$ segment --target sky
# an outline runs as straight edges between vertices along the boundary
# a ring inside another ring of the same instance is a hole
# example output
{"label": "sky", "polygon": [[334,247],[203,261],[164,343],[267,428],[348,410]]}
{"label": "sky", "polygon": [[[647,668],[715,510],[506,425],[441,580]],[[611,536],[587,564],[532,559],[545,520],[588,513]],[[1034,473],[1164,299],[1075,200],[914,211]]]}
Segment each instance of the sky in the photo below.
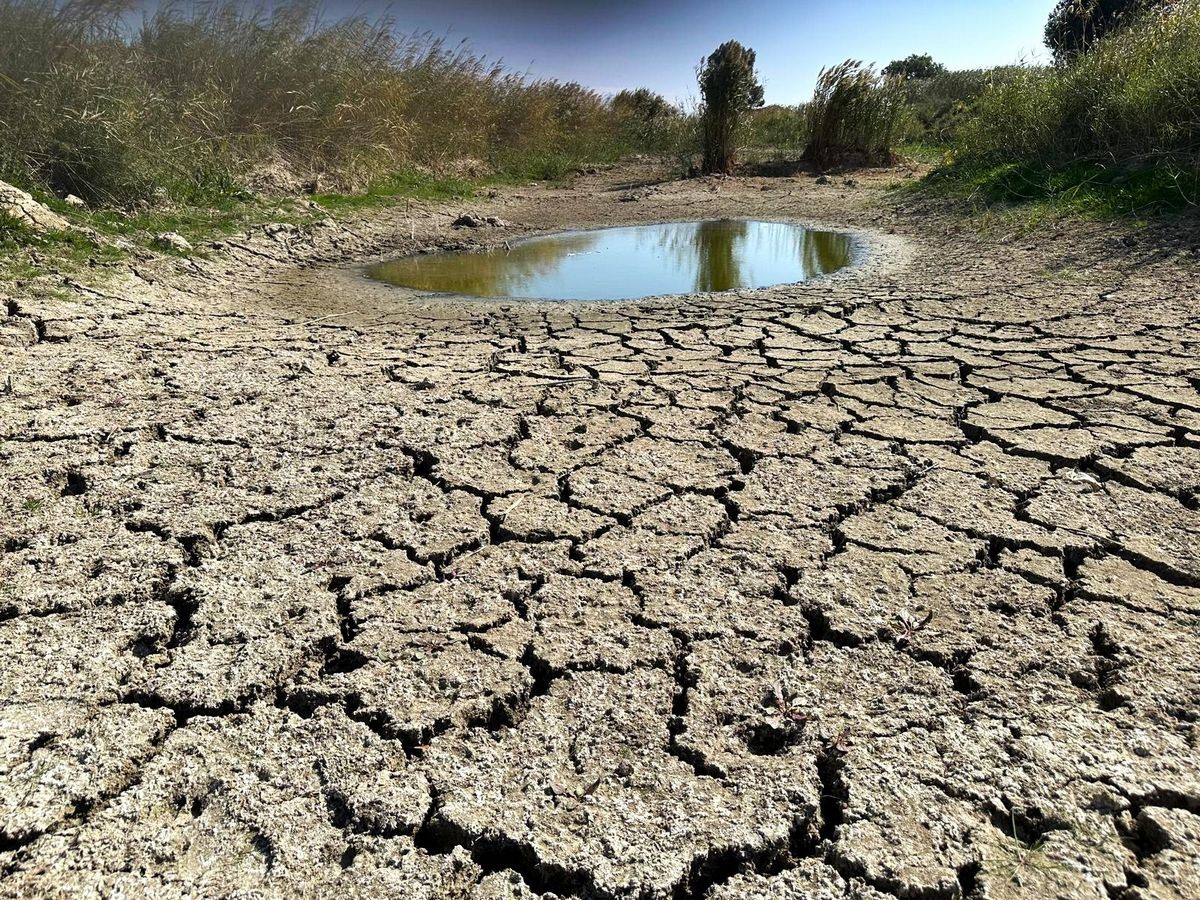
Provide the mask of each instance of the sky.
{"label": "sky", "polygon": [[675,101],[695,96],[695,68],[700,59],[726,40],[735,39],[755,49],[767,103],[794,104],[809,98],[820,68],[851,58],[882,65],[913,53],[930,53],[949,68],[975,68],[1045,57],[1040,38],[1054,0],[867,0],[812,2],[805,0],[625,0],[558,2],[551,0],[380,0],[326,0],[326,14],[361,13],[371,17],[389,13],[402,31],[428,31],[466,39],[475,50],[531,74],[579,82],[607,94],[625,88],[648,87]]}

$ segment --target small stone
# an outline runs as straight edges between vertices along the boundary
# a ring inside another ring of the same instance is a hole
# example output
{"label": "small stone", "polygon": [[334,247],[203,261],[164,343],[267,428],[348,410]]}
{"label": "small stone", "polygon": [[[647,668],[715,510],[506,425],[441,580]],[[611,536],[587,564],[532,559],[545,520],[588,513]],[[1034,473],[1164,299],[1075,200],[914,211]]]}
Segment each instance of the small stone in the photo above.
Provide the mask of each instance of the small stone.
{"label": "small stone", "polygon": [[166,232],[155,235],[152,241],[152,245],[158,249],[181,253],[187,253],[193,251],[193,246],[187,239],[175,232]]}
{"label": "small stone", "polygon": [[6,216],[29,228],[39,231],[61,230],[69,228],[70,224],[63,218],[35,200],[30,194],[0,180],[0,216]]}

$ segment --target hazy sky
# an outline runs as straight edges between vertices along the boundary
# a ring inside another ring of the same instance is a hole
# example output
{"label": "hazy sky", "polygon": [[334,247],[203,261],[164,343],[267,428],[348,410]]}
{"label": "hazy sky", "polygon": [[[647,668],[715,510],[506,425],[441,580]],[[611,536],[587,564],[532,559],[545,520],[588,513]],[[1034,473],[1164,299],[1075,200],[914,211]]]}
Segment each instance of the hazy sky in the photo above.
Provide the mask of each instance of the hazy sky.
{"label": "hazy sky", "polygon": [[474,48],[490,57],[501,57],[510,67],[583,83],[606,93],[629,87],[648,86],[675,100],[695,94],[694,70],[699,59],[727,39],[734,38],[755,49],[768,102],[792,104],[808,98],[820,67],[851,58],[882,64],[914,52],[928,52],[951,68],[969,68],[1010,63],[1042,53],[1041,32],[1054,0],[854,0],[850,2],[809,2],[805,0],[621,0],[561,2],[546,0],[432,0],[330,0],[327,13],[360,12],[372,16],[388,10],[402,30],[428,30],[468,39]]}

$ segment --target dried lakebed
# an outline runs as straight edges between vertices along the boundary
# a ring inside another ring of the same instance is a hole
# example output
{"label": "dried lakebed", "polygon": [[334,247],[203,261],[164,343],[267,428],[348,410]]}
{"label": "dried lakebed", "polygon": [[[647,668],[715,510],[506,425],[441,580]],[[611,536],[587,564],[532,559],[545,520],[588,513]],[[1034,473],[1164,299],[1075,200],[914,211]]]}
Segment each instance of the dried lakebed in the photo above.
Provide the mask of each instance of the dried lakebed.
{"label": "dried lakebed", "polygon": [[379,225],[271,232],[227,243],[208,260],[143,262],[100,287],[12,290],[0,334],[0,465],[0,895],[477,898],[1191,898],[1200,893],[1200,510],[1200,304],[1195,253],[1140,253],[1101,233],[1005,245],[880,209],[872,184],[816,186],[811,179],[700,181],[630,189],[615,172],[564,190],[510,192],[477,207],[536,230],[722,216],[824,220],[871,235],[878,252],[858,269],[793,287],[617,304],[396,303],[391,290],[295,263],[412,251],[410,228],[429,246],[473,240],[448,226],[459,210],[428,209],[395,240]]}

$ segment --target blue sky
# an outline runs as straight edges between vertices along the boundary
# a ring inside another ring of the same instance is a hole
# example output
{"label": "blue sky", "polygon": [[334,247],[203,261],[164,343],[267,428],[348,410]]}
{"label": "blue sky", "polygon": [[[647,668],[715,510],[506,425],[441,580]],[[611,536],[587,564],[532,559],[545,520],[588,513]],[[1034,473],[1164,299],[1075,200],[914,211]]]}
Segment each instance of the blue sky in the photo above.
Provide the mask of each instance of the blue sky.
{"label": "blue sky", "polygon": [[402,30],[428,30],[468,39],[474,48],[513,67],[546,76],[578,81],[606,93],[629,87],[648,86],[675,100],[694,94],[694,68],[701,57],[730,37],[755,48],[768,102],[792,104],[808,98],[820,67],[851,58],[882,64],[914,52],[928,52],[953,69],[1012,63],[1042,53],[1041,33],[1054,0],[859,0],[855,2],[808,2],[804,0],[683,0],[582,2],[552,2],[548,0],[400,0],[391,4],[369,0],[335,0],[326,7],[329,13],[356,11],[373,16],[388,10]]}

